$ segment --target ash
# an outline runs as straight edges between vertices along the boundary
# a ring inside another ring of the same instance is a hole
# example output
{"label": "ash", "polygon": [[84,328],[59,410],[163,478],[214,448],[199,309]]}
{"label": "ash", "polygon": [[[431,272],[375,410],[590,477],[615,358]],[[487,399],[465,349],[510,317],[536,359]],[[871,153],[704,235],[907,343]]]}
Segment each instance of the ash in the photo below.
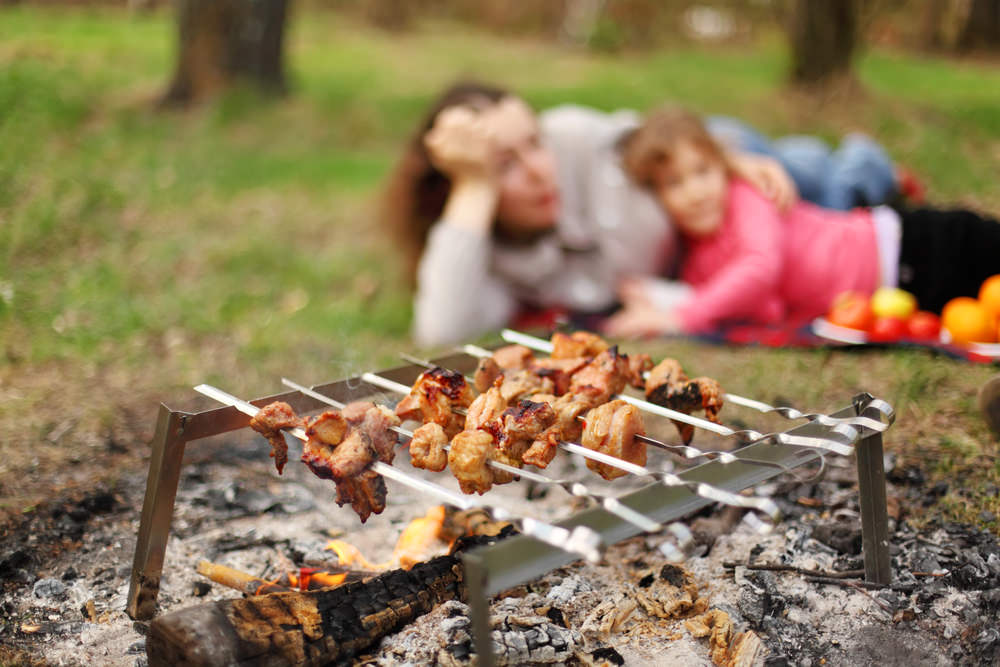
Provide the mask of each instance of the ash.
{"label": "ash", "polygon": [[[613,546],[600,564],[575,563],[498,596],[491,608],[492,642],[501,664],[707,665],[729,663],[780,665],[861,664],[900,665],[998,664],[1000,655],[1000,549],[994,536],[962,524],[928,524],[918,530],[906,519],[941,495],[922,487],[919,476],[890,474],[890,505],[901,509],[891,523],[892,585],[871,589],[808,573],[835,574],[862,568],[859,518],[851,462],[834,462],[823,479],[806,484],[788,480],[758,490],[777,499],[786,516],[770,535],[757,535],[731,509],[709,508],[685,520],[697,537],[683,563],[670,563],[659,548],[671,535],[643,535]],[[258,576],[273,576],[283,564],[320,565],[336,561],[323,547],[332,536],[351,542],[373,562],[387,561],[404,524],[428,510],[428,500],[390,481],[388,510],[361,526],[354,514],[333,504],[334,489],[302,468],[290,466],[281,479],[268,467],[267,444],[255,437],[229,438],[190,446],[180,485],[159,600],[159,613],[240,595],[197,576],[196,563],[203,558]],[[119,485],[55,499],[0,537],[0,577],[4,593],[0,606],[0,664],[145,666],[145,623],[132,621],[124,612],[145,481],[144,475],[123,475]],[[475,659],[467,605],[452,600],[387,638],[354,663],[375,665],[420,664],[467,665]],[[556,521],[580,510],[579,502],[560,491],[510,484],[485,497],[525,515]],[[603,486],[570,461],[556,460],[553,475],[583,479],[596,490]],[[624,494],[629,483],[603,487]]]}

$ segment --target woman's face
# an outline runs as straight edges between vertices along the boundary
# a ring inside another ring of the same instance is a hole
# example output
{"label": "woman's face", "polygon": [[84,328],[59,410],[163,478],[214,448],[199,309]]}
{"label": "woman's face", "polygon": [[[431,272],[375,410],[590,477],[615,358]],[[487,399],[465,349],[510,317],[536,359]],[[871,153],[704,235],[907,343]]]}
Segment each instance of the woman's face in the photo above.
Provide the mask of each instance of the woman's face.
{"label": "woman's face", "polygon": [[537,120],[531,109],[518,98],[506,98],[482,112],[492,126],[497,158],[499,197],[497,208],[497,219],[502,230],[514,234],[532,233],[549,229],[555,225],[560,213],[560,200],[556,178],[556,168],[553,154],[541,145]]}

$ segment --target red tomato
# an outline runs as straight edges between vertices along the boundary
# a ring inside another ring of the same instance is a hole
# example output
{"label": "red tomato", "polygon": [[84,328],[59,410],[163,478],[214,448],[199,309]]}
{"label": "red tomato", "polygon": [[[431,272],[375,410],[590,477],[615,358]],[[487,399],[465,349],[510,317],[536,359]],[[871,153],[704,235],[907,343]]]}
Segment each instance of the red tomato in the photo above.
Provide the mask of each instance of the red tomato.
{"label": "red tomato", "polygon": [[907,320],[907,325],[908,335],[912,338],[920,340],[938,340],[940,335],[941,322],[939,317],[934,313],[927,311],[918,311]]}
{"label": "red tomato", "polygon": [[894,341],[904,337],[907,333],[907,321],[896,317],[879,317],[874,320],[868,334],[869,341],[880,342]]}
{"label": "red tomato", "polygon": [[862,330],[867,330],[872,324],[873,316],[870,306],[870,300],[868,296],[862,293],[854,291],[845,291],[836,297],[828,313],[827,318],[831,323],[839,326]]}

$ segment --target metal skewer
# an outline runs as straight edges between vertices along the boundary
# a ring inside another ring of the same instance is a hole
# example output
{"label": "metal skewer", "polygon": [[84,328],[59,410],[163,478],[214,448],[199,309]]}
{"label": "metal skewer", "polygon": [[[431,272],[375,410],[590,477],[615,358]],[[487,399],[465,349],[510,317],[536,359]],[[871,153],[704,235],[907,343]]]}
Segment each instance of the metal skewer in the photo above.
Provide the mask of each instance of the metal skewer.
{"label": "metal skewer", "polygon": [[[775,413],[789,420],[804,419],[817,422],[828,427],[843,424],[867,428],[877,432],[885,432],[895,421],[895,410],[885,400],[873,399],[868,405],[877,409],[884,418],[885,422],[868,417],[860,416],[837,418],[820,413],[804,413],[792,407],[775,407],[761,401],[730,393],[724,393],[723,398],[728,402],[750,408],[763,413]],[[535,350],[551,354],[553,347],[552,342],[509,329],[503,329],[500,336],[507,342],[519,344]],[[480,347],[472,345],[464,345],[462,350],[474,356],[479,356],[480,352],[493,353]]]}
{"label": "metal skewer", "polygon": [[[432,494],[461,509],[481,508],[487,510],[495,519],[514,523],[521,532],[553,546],[578,555],[593,563],[601,559],[601,540],[597,533],[585,526],[577,526],[572,531],[528,517],[517,517],[506,509],[479,502],[469,496],[452,491],[439,485],[408,474],[378,460],[372,462],[371,469],[382,476],[392,479],[418,491]],[[236,408],[245,414],[255,416],[261,409],[209,384],[200,384],[193,389],[222,403]],[[283,431],[303,441],[308,439],[303,429],[297,427]]]}
{"label": "metal skewer", "polygon": [[[767,498],[752,498],[722,490],[704,483],[688,482],[671,473],[655,471],[616,457],[592,450],[575,443],[560,442],[559,447],[569,452],[610,466],[640,477],[649,477],[667,486],[681,486],[691,489],[698,495],[711,500],[734,506],[759,510],[775,520],[780,516],[780,510],[774,502]],[[384,389],[407,395],[412,388],[372,373],[368,372],[361,375],[362,381]]]}
{"label": "metal skewer", "polygon": [[[607,511],[647,532],[659,532],[664,527],[659,523],[623,504],[617,498],[595,493],[581,483],[568,480],[556,479],[493,460],[487,460],[489,466],[526,479],[548,485],[560,486],[574,496],[591,499],[599,504]],[[283,384],[304,394],[335,407],[343,408],[344,404],[296,383],[286,378],[282,378]],[[394,431],[412,439],[413,432],[399,427],[393,427]],[[449,452],[450,444],[443,448]]]}

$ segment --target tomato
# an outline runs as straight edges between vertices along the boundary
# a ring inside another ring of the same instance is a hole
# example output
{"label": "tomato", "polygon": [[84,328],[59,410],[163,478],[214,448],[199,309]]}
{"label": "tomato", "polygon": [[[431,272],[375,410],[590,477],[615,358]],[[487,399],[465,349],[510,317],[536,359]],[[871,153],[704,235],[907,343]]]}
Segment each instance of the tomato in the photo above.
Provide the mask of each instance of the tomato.
{"label": "tomato", "polygon": [[861,292],[851,291],[845,291],[836,297],[828,313],[827,318],[831,323],[839,326],[862,330],[868,330],[873,320],[869,297]]}
{"label": "tomato", "polygon": [[918,311],[907,320],[907,325],[908,335],[912,338],[920,340],[938,340],[940,335],[941,322],[939,317],[934,313],[927,311]]}
{"label": "tomato", "polygon": [[877,317],[874,320],[868,332],[869,341],[880,342],[895,341],[905,336],[908,332],[907,325],[907,321],[897,317]]}

